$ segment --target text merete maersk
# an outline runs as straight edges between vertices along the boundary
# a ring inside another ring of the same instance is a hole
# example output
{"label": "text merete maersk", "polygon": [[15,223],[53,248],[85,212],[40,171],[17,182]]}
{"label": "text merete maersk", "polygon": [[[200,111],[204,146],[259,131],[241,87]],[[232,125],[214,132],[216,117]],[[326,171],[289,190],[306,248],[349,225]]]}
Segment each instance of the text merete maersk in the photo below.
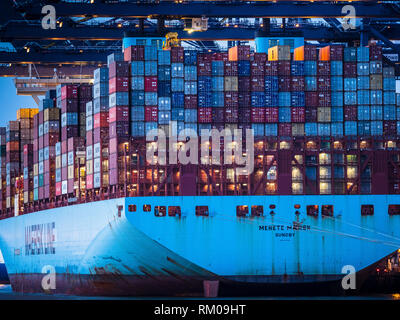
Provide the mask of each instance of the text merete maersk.
{"label": "text merete maersk", "polygon": [[268,231],[291,231],[295,230],[302,231],[310,230],[310,225],[294,224],[292,225],[261,225],[259,226],[259,230]]}

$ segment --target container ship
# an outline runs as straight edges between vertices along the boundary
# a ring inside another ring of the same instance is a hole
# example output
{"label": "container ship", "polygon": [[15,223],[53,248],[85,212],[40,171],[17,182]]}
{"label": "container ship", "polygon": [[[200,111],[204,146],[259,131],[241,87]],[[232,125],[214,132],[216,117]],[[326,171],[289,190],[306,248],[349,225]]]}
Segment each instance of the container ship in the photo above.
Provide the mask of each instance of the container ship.
{"label": "container ship", "polygon": [[[163,51],[156,46],[132,45],[108,56],[107,66],[95,70],[93,85],[64,85],[47,92],[39,109],[19,109],[16,119],[0,130],[1,156],[0,246],[13,290],[17,292],[47,292],[86,295],[190,295],[202,293],[204,283],[219,283],[220,295],[264,292],[269,289],[291,291],[302,286],[318,289],[330,286],[339,287],[349,265],[361,280],[373,272],[377,263],[400,249],[400,151],[400,96],[396,94],[394,69],[382,63],[382,48],[377,45],[362,47],[304,45],[291,50],[290,46],[274,46],[263,52],[252,52],[249,46],[235,46],[224,52],[202,52],[175,46]],[[194,140],[192,134],[212,129],[216,132],[243,132],[244,140],[217,137],[216,142]],[[229,146],[253,163],[250,170],[224,156],[224,152]],[[46,286],[50,275],[55,277],[54,285]],[[251,149],[244,133],[251,132]]]}

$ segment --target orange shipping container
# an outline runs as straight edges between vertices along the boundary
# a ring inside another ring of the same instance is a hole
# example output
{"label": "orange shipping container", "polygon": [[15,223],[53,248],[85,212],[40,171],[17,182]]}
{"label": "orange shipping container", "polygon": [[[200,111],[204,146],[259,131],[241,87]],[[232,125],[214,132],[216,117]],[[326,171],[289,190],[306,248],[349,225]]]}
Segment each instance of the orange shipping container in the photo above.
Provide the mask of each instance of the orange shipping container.
{"label": "orange shipping container", "polygon": [[295,48],[294,51],[294,61],[304,61],[304,46],[300,46],[302,47]]}
{"label": "orange shipping container", "polygon": [[228,49],[228,57],[229,61],[249,60],[250,58],[250,46],[236,46]]}
{"label": "orange shipping container", "polygon": [[327,47],[320,48],[319,53],[319,60],[322,61],[330,61],[330,46],[325,46]]}

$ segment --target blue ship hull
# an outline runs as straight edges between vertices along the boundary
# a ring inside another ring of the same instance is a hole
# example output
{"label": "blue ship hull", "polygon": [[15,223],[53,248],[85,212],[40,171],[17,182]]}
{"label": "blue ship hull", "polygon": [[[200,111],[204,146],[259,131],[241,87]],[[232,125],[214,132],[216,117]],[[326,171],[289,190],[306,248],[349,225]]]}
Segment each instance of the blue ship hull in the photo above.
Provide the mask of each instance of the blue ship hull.
{"label": "blue ship hull", "polygon": [[[292,289],[301,286],[317,287],[324,284],[338,285],[344,276],[342,270],[345,265],[352,265],[359,274],[367,274],[374,264],[400,248],[400,216],[388,215],[388,204],[400,204],[399,196],[392,195],[320,196],[263,196],[141,197],[114,199],[47,210],[0,221],[0,245],[13,289],[22,292],[43,292],[42,281],[50,267],[55,269],[56,289],[49,292],[88,295],[183,295],[202,294],[204,280],[220,280],[222,293],[228,294],[252,289],[256,292],[285,286]],[[236,217],[236,207],[241,205],[262,205],[264,209],[263,217]],[[333,217],[310,216],[306,214],[306,205],[333,205]],[[154,206],[181,206],[181,216],[155,216]],[[361,204],[374,205],[374,215],[361,217]],[[209,216],[195,216],[196,206],[209,206]],[[143,205],[151,205],[151,212],[143,212]],[[275,205],[275,209],[268,209],[271,204]]]}

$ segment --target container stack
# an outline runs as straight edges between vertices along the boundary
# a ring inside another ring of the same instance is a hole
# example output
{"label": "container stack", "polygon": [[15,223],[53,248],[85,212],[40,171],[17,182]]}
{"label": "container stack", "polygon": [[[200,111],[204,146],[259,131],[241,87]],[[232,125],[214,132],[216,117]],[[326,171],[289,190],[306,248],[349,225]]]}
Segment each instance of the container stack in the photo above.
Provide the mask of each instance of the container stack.
{"label": "container stack", "polygon": [[[81,137],[70,137],[67,141],[63,141],[61,146],[63,151],[66,146],[67,152],[67,181],[66,186],[68,194],[73,194],[76,198],[80,197],[80,191],[85,189],[86,176],[85,175],[86,164],[85,160],[86,156],[85,139]],[[62,189],[62,193],[64,194],[65,186],[65,182],[63,181]]]}
{"label": "container stack", "polygon": [[33,183],[33,144],[24,144],[23,157],[23,204],[27,204],[34,201],[33,193],[34,186]]}
{"label": "container stack", "polygon": [[212,72],[211,54],[206,54],[198,54],[197,65],[197,76],[198,81],[197,85],[198,97],[197,95],[198,103],[198,116],[199,130],[206,129],[211,129],[211,125],[213,121],[213,111],[211,103],[212,97],[212,82],[211,78]]}
{"label": "container stack", "polygon": [[211,56],[211,100],[213,127],[214,127],[220,130],[224,129],[225,125],[225,108],[224,79],[224,54],[216,53]]}
{"label": "container stack", "polygon": [[[240,119],[239,114],[239,107],[238,80],[238,72],[237,61],[230,61],[228,56],[228,60],[224,62],[224,114],[226,125],[232,129],[238,128],[238,122],[244,119]],[[256,59],[257,61],[260,59]],[[256,55],[260,56],[259,54]]]}
{"label": "container stack", "polygon": [[7,155],[6,148],[6,127],[0,127],[0,179],[1,177],[0,184],[0,210],[2,211],[6,209],[6,153]]}
{"label": "container stack", "polygon": [[183,48],[174,48],[171,52],[171,61],[170,65],[171,71],[171,77],[166,85],[166,89],[158,90],[163,96],[159,98],[160,103],[159,124],[161,128],[167,128],[170,120],[176,122],[176,132],[172,132],[175,134],[185,128],[185,90],[189,96],[191,90],[189,80],[192,77],[184,72],[190,72],[184,64],[184,56],[185,54]]}
{"label": "container stack", "polygon": [[[260,120],[260,109],[255,109],[257,104],[259,108],[264,108],[264,105],[260,105],[260,99],[262,100],[265,96],[264,92],[260,93],[260,88],[255,85],[254,89],[258,89],[252,95],[250,79],[251,72],[250,61],[250,47],[246,46],[239,46],[228,49],[229,61],[225,62],[226,87],[225,89],[228,93],[224,95],[227,99],[226,107],[227,109],[231,104],[234,109],[236,102],[236,92],[237,90],[238,108],[238,128],[244,130],[253,127],[258,131],[253,134],[260,134],[265,131],[260,129],[260,122],[253,122],[252,120]],[[259,70],[258,65],[260,61],[256,61],[253,70]],[[224,112],[228,115],[228,109]],[[255,71],[256,74],[260,72]]]}
{"label": "container stack", "polygon": [[20,142],[19,121],[9,121],[7,126],[6,133],[6,193],[6,208],[10,208],[14,207],[14,199],[16,192],[16,187],[20,173]]}
{"label": "container stack", "polygon": [[[125,173],[123,172],[125,160],[123,149],[124,143],[128,142],[130,134],[129,129],[130,125],[129,108],[129,85],[130,65],[128,61],[114,61],[109,64],[109,121],[109,184],[114,186],[125,183]],[[131,58],[136,58],[141,57],[141,54],[135,51],[132,51]],[[132,134],[135,126],[132,123]],[[141,131],[143,133],[143,125]]]}
{"label": "container stack", "polygon": [[44,171],[43,178],[44,191],[43,193],[44,199],[51,199],[55,197],[56,193],[56,152],[55,147],[57,142],[60,141],[60,109],[56,107],[52,107],[43,110],[43,132],[43,173]]}
{"label": "container stack", "polygon": [[[118,112],[118,120],[125,124],[128,127],[124,130],[128,130],[130,120],[131,122],[131,129],[130,133],[131,135],[139,138],[144,136],[145,104],[145,50],[144,46],[132,46],[127,48],[124,53],[126,62],[129,63],[130,69],[130,88],[128,96],[128,101],[124,101],[119,107],[113,110],[113,122],[115,122],[116,113]],[[153,73],[154,63],[149,65],[148,63],[146,73]],[[130,99],[131,103],[129,105],[129,94],[131,95]],[[129,114],[132,116],[129,118]]]}
{"label": "container stack", "polygon": [[93,97],[93,92],[94,90],[92,85],[88,84],[81,84],[79,87],[79,114],[78,118],[79,130],[79,136],[85,138],[86,136],[86,106],[87,102],[92,101]]}
{"label": "container stack", "polygon": [[98,188],[104,187],[108,185],[108,161],[109,121],[109,102],[107,98],[110,89],[108,80],[109,76],[108,68],[100,68],[95,70],[94,77],[94,86],[98,89],[94,91],[96,109],[90,101],[86,105],[87,123],[86,144],[87,142],[86,157],[87,157],[86,184],[87,189]]}
{"label": "container stack", "polygon": [[[183,110],[181,108],[177,115],[172,114],[172,121],[176,117],[177,124],[177,131],[179,132],[184,125],[184,122],[194,123],[198,126],[199,121],[198,106],[198,101],[197,96],[198,92],[197,71],[197,52],[194,50],[184,50],[184,97]],[[187,127],[197,130],[196,131],[201,129],[199,127],[195,128],[192,124]],[[182,121],[182,110],[185,113]]]}

